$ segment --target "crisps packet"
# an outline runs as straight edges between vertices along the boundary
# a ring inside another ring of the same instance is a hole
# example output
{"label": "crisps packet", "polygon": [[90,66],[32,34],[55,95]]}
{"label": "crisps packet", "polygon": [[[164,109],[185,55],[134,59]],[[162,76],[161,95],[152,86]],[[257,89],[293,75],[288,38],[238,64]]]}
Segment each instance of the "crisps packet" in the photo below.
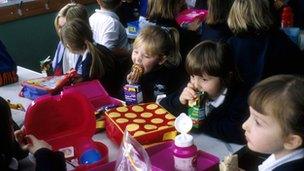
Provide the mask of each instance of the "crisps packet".
{"label": "crisps packet", "polygon": [[123,140],[120,148],[118,157],[116,161],[115,171],[151,171],[151,164],[150,159],[148,155],[143,146],[138,143],[128,132],[129,131],[125,131]]}

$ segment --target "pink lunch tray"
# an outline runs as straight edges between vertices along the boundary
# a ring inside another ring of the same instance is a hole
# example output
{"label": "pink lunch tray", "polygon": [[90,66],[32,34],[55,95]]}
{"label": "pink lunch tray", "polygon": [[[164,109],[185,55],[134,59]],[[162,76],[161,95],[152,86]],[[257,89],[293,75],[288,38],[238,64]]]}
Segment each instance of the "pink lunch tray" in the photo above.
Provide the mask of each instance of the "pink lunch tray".
{"label": "pink lunch tray", "polygon": [[[152,166],[152,171],[165,171],[174,170],[174,162],[172,150],[174,141],[170,141],[146,149],[147,152],[150,157],[151,162]],[[197,171],[207,171],[214,170],[218,167],[219,161],[217,157],[205,152],[201,151],[198,152],[197,165]],[[95,171],[104,170],[110,171],[115,170],[115,161],[114,161],[107,164],[91,169],[91,171]]]}

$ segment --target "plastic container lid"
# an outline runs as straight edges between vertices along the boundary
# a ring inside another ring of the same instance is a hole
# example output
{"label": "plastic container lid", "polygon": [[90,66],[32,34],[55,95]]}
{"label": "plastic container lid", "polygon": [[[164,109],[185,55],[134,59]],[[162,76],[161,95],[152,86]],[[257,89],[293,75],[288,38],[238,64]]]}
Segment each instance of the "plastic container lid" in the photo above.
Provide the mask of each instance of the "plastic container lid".
{"label": "plastic container lid", "polygon": [[184,113],[181,113],[175,120],[175,127],[177,131],[181,133],[180,135],[176,136],[175,141],[175,145],[179,147],[188,147],[193,145],[193,138],[191,135],[187,134],[191,129],[193,125],[192,120],[191,118]]}

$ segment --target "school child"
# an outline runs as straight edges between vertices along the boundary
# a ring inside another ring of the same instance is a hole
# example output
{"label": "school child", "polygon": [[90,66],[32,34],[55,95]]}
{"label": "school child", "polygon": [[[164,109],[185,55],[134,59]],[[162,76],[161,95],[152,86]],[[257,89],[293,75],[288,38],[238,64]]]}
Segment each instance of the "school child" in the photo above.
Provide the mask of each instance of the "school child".
{"label": "school child", "polygon": [[244,94],[248,96],[250,88],[262,79],[278,74],[304,74],[302,58],[304,58],[298,46],[289,39],[285,33],[278,28],[274,26],[269,6],[269,1],[261,0],[235,0],[231,8],[228,18],[228,25],[234,35],[227,40],[232,50],[232,54],[237,67],[240,73],[241,78],[245,83],[241,90]]}
{"label": "school child", "polygon": [[180,52],[182,56],[182,65],[184,65],[184,60],[187,54],[196,44],[200,42],[199,38],[199,34],[195,31],[191,31],[183,28],[177,23],[175,19],[179,13],[183,10],[187,8],[187,6],[184,0],[165,0],[167,1],[159,0],[148,0],[148,4],[147,15],[146,17],[148,21],[155,24],[159,26],[169,27],[173,27],[177,29],[179,33],[180,37]]}
{"label": "school child", "polygon": [[[65,48],[62,42],[63,41],[59,41],[52,63],[52,66],[54,75],[61,75],[66,73],[72,69],[72,68],[75,69],[77,61],[78,61],[79,55],[71,53],[68,49]],[[87,12],[85,6],[75,3],[70,3],[66,5],[58,12],[58,13],[54,21],[54,25],[57,33],[60,38],[60,31],[62,27],[63,27],[65,23],[74,19],[77,18],[81,19],[87,23],[89,23],[88,13]]]}
{"label": "school child", "polygon": [[299,171],[304,169],[304,150],[303,146],[304,124],[303,126],[304,118],[304,82],[303,78],[298,77],[291,75],[277,75],[268,78],[260,82],[252,88],[248,101],[250,112],[250,117],[246,120],[242,126],[245,131],[245,134],[248,148],[253,151],[266,154],[271,154],[262,164],[258,166],[258,171]]}
{"label": "school child", "polygon": [[[50,148],[50,146],[42,141],[39,141],[32,136],[29,137],[31,144],[28,144],[26,148],[21,149],[19,145],[21,139],[18,137],[16,142],[14,135],[14,130],[16,127],[16,123],[12,120],[12,116],[10,108],[6,100],[0,97],[0,139],[1,137],[0,146],[0,170],[20,170],[19,166],[18,161],[28,156],[28,149],[35,156],[36,160],[36,170],[48,170],[46,169],[53,170],[65,170],[65,161],[63,155],[46,149],[44,148]],[[55,161],[52,158],[52,156],[57,156],[59,160]],[[21,130],[15,132],[20,137]],[[61,167],[62,169],[57,169]]]}
{"label": "school child", "polygon": [[60,32],[62,41],[66,48],[68,48],[72,53],[76,54],[81,55],[78,61],[75,69],[80,76],[79,81],[85,81],[94,79],[98,79],[102,84],[109,94],[113,96],[116,95],[122,86],[122,79],[119,79],[119,70],[114,60],[115,59],[110,50],[104,46],[94,43],[92,32],[89,25],[83,21],[79,19],[75,19],[67,23],[63,27]]}
{"label": "school child", "polygon": [[178,32],[173,28],[162,27],[150,25],[141,30],[139,34],[136,38],[133,44],[132,60],[134,64],[138,65],[142,67],[144,71],[143,76],[139,77],[134,76],[130,73],[126,78],[132,83],[136,83],[141,85],[142,89],[144,102],[148,102],[155,101],[157,95],[165,94],[169,94],[176,90],[180,81],[179,75],[175,73],[177,73],[177,68],[180,64],[181,58],[179,51],[179,47],[178,43],[179,39]]}
{"label": "school child", "polygon": [[232,3],[232,1],[230,0],[220,1],[222,0],[209,0],[207,1],[208,7],[208,13],[206,19],[206,21],[202,24],[201,31],[201,40],[224,41],[228,39],[232,34],[227,24],[227,20],[228,16]]}
{"label": "school child", "polygon": [[203,92],[207,94],[207,98],[204,106],[206,111],[204,120],[199,130],[211,136],[230,142],[240,143],[244,142],[243,132],[241,126],[246,117],[247,106],[245,97],[237,93],[238,88],[241,84],[231,55],[228,46],[222,43],[210,41],[203,41],[193,48],[189,53],[186,59],[186,69],[190,77],[190,81],[177,93],[171,95],[161,101],[160,104],[170,112],[176,115],[178,115],[183,112],[187,113],[188,103],[198,98],[197,92]]}
{"label": "school child", "polygon": [[127,50],[131,49],[129,47],[127,35],[125,29],[121,23],[120,24],[119,18],[115,13],[114,11],[118,8],[121,2],[121,0],[97,0],[98,5],[99,3],[100,9],[94,11],[96,12],[90,16],[89,20],[93,33],[94,40],[99,44],[100,44],[106,47],[111,50],[116,49],[123,49]]}

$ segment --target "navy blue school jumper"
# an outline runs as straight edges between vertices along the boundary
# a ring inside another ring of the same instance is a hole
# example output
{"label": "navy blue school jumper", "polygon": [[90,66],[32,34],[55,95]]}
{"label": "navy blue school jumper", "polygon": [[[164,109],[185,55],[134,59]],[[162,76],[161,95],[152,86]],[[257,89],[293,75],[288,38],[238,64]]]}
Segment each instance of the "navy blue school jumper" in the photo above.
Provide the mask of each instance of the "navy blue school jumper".
{"label": "navy blue school jumper", "polygon": [[300,159],[291,161],[283,164],[279,166],[272,170],[275,171],[303,171],[304,169],[304,158],[302,158]]}
{"label": "navy blue school jumper", "polygon": [[209,25],[205,23],[202,24],[201,33],[201,41],[207,40],[211,40],[216,42],[221,41],[225,41],[230,37],[232,36],[232,33],[229,28],[227,24],[224,23],[212,25]]}
{"label": "navy blue school jumper", "polygon": [[[244,132],[241,127],[242,123],[246,120],[248,112],[248,108],[246,102],[245,96],[236,91],[239,88],[234,88],[232,89],[228,89],[223,104],[212,110],[208,115],[205,120],[201,131],[213,137],[221,139],[228,142],[239,143],[245,143]],[[173,94],[162,100],[161,100],[160,104],[171,113],[177,116],[183,112],[187,113],[187,106],[180,103],[179,99],[182,89],[180,91]]]}
{"label": "navy blue school jumper", "polygon": [[168,95],[178,90],[178,89],[184,82],[179,76],[177,73],[177,67],[168,67],[162,65],[162,66],[158,67],[154,70],[148,73],[143,75],[140,79],[138,84],[141,85],[142,90],[143,94],[143,98],[144,102],[152,102],[156,100],[157,95],[164,94]]}
{"label": "navy blue school jumper", "polygon": [[228,44],[230,45],[234,59],[242,80],[244,81],[244,86],[242,90],[247,96],[251,87],[261,80],[270,76],[278,74],[292,74],[303,75],[304,71],[303,55],[297,45],[292,42],[281,30],[277,29],[273,29],[269,31],[262,33],[254,33],[254,31],[240,35],[232,37],[228,39]]}
{"label": "navy blue school jumper", "polygon": [[66,171],[66,167],[64,155],[62,152],[54,152],[48,149],[44,148],[37,150],[34,154],[34,156],[36,160],[36,171]]}

